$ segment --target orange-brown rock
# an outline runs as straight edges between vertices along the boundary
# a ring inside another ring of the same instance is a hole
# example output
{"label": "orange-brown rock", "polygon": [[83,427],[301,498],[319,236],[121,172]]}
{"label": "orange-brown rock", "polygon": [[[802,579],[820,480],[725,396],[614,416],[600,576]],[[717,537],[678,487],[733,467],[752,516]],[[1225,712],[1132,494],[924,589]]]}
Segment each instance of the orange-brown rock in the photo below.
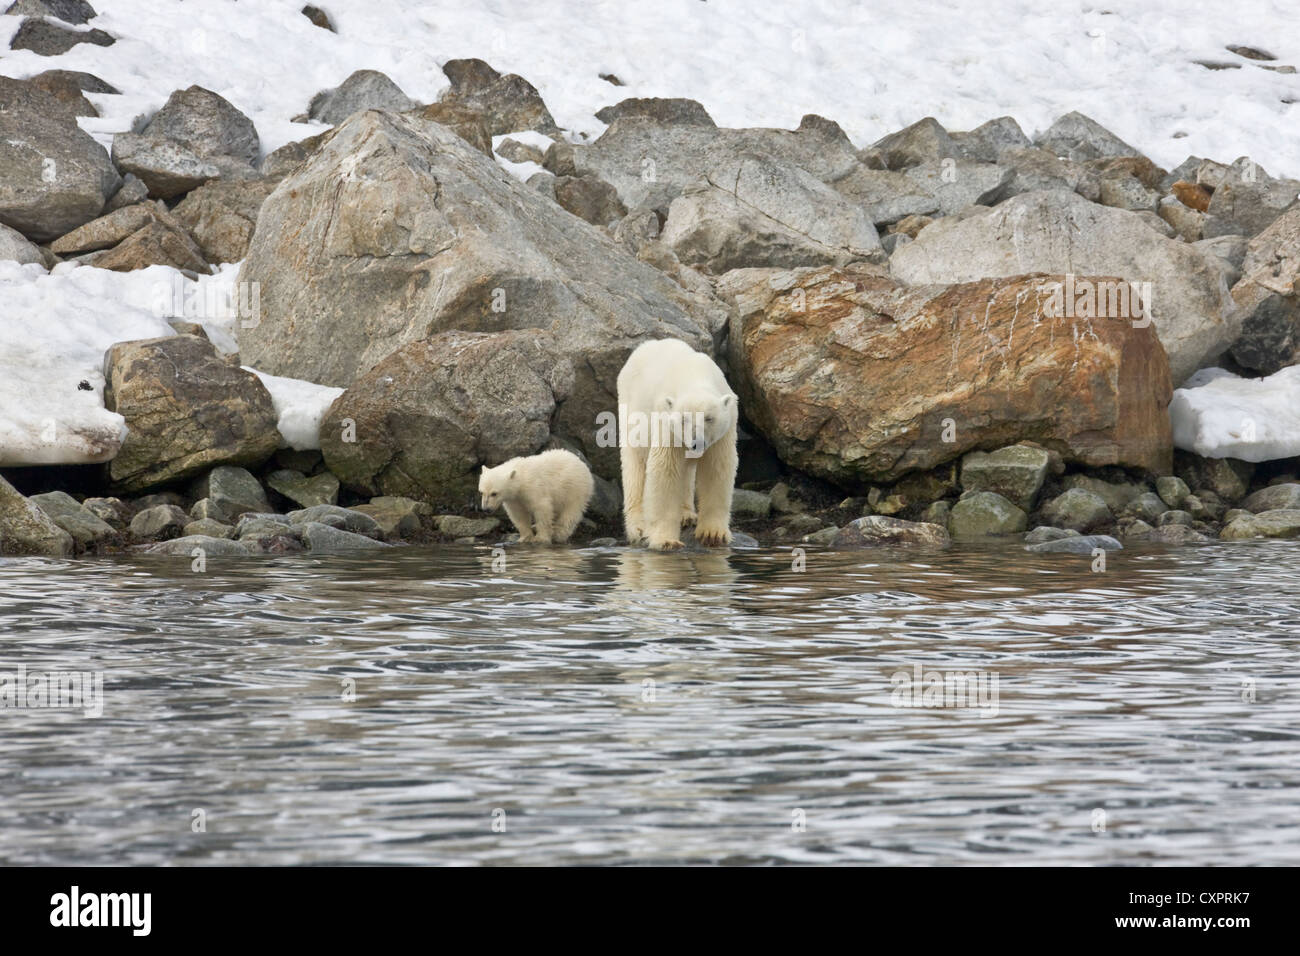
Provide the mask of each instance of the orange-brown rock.
{"label": "orange-brown rock", "polygon": [[1172,193],[1183,205],[1200,212],[1204,212],[1208,209],[1211,198],[1211,192],[1203,186],[1192,182],[1180,180],[1172,184],[1171,189]]}
{"label": "orange-brown rock", "polygon": [[[851,489],[938,466],[974,449],[993,449],[1029,439],[1060,453],[1065,460],[1091,466],[1118,465],[1167,474],[1173,449],[1167,408],[1172,392],[1167,358],[1151,326],[1127,319],[1083,317],[1084,307],[1061,316],[1051,292],[1064,276],[1036,275],[989,279],[943,287],[905,288],[868,264],[841,268],[736,270],[720,278],[718,292],[735,304],[730,330],[730,368],[745,416],[766,435],[785,462]],[[1085,280],[1073,277],[1076,294]]]}

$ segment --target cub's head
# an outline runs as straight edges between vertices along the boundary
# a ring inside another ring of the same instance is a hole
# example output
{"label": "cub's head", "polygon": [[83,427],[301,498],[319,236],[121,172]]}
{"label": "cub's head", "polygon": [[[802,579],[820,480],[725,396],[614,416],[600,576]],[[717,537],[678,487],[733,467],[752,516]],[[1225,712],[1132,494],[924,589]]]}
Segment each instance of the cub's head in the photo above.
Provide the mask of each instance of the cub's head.
{"label": "cub's head", "polygon": [[681,436],[680,444],[686,448],[687,457],[698,458],[711,446],[726,435],[737,422],[738,412],[737,396],[730,392],[719,393],[715,390],[699,389],[664,397],[661,401],[661,411],[670,415],[673,429]]}
{"label": "cub's head", "polygon": [[512,460],[494,468],[484,467],[481,473],[478,486],[483,510],[491,512],[496,510],[501,506],[504,497],[508,497],[517,476],[516,462]]}

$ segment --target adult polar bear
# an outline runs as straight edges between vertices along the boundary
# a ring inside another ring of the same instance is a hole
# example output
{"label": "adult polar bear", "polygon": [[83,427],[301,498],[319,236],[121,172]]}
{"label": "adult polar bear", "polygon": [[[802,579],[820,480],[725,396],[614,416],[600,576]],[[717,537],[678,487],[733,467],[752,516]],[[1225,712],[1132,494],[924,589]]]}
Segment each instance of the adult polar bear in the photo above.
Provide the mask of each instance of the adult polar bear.
{"label": "adult polar bear", "polygon": [[698,518],[695,541],[707,547],[727,546],[732,539],[729,528],[734,482],[738,464],[737,443],[738,400],[715,361],[678,339],[645,341],[634,350],[616,379],[621,433],[619,437],[626,532],[630,543],[646,539],[651,548],[665,550],[681,548],[681,526]]}

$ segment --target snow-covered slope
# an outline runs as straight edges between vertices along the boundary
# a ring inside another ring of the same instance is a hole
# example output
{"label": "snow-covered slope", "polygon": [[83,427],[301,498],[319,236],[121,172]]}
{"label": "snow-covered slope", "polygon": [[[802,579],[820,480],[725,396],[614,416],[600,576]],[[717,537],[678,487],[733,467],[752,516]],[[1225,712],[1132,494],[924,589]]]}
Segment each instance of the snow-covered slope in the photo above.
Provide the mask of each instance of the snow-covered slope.
{"label": "snow-covered slope", "polygon": [[[628,96],[687,96],[700,101],[721,126],[795,126],[805,112],[837,120],[860,146],[929,114],[951,129],[968,129],[996,115],[1012,114],[1031,135],[1070,109],[1086,113],[1169,169],[1191,154],[1228,161],[1246,153],[1273,174],[1300,175],[1294,135],[1300,75],[1274,72],[1224,49],[1228,44],[1259,47],[1278,57],[1274,64],[1300,66],[1300,14],[1289,0],[1098,0],[1017,0],[960,4],[945,0],[805,0],[761,4],[742,0],[596,0],[427,0],[319,0],[338,28],[337,34],[315,27],[300,12],[303,0],[92,0],[100,15],[89,24],[120,38],[107,49],[84,43],[58,58],[5,50],[0,73],[21,78],[53,67],[93,72],[123,91],[121,96],[91,95],[104,116],[81,122],[103,141],[159,108],[172,90],[197,84],[213,89],[254,119],[266,151],[322,128],[291,123],[319,90],[335,86],[357,68],[381,69],[417,101],[432,101],[447,84],[439,65],[449,58],[476,56],[531,81],[570,135],[600,133],[594,111]],[[20,19],[0,16],[0,44],[6,46]],[[1196,60],[1235,64],[1236,69],[1207,69]],[[599,74],[615,74],[626,86],[611,86]]]}

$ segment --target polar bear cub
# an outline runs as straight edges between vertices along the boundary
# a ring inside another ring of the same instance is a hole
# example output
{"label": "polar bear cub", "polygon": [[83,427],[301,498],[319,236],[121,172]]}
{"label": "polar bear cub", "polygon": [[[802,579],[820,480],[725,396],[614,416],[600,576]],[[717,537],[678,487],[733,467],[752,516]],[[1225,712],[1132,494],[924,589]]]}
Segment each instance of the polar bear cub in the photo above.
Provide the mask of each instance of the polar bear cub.
{"label": "polar bear cub", "polygon": [[617,378],[620,430],[619,437],[626,531],[630,543],[645,539],[651,548],[669,550],[681,547],[681,525],[698,521],[694,538],[706,547],[726,546],[732,541],[729,528],[733,490],[738,463],[737,444],[738,400],[715,361],[678,339],[643,342],[632,353]]}
{"label": "polar bear cub", "polygon": [[484,510],[494,511],[501,505],[519,532],[520,541],[546,544],[567,542],[581,519],[594,492],[594,480],[588,467],[575,454],[557,448],[529,457],[516,457],[494,468],[483,467],[478,486]]}

